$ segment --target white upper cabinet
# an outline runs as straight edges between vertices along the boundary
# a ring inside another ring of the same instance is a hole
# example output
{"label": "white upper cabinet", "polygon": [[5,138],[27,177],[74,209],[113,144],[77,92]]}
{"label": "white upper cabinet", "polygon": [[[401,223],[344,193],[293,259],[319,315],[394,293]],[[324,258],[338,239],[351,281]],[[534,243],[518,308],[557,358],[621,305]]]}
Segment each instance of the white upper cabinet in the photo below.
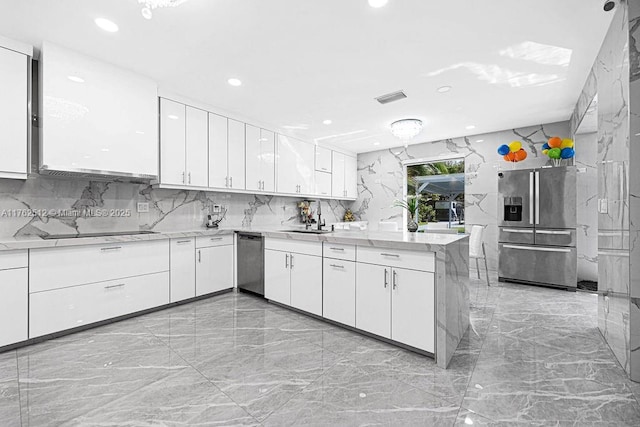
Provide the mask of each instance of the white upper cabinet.
{"label": "white upper cabinet", "polygon": [[247,180],[246,185],[246,190],[274,192],[275,188],[274,183],[275,165],[274,161],[275,155],[275,133],[246,124],[246,176]]}
{"label": "white upper cabinet", "polygon": [[278,193],[301,194],[313,194],[315,191],[315,175],[314,171],[315,155],[314,145],[282,135],[278,135],[277,154],[277,181],[276,190]]}
{"label": "white upper cabinet", "polygon": [[208,114],[206,111],[187,106],[186,111],[186,178],[187,184],[191,186],[208,187]]}
{"label": "white upper cabinet", "polygon": [[316,149],[315,158],[315,170],[323,172],[332,172],[332,150],[322,147],[316,146],[315,151]]}
{"label": "white upper cabinet", "polygon": [[160,99],[160,121],[161,167],[160,171],[161,175],[160,179],[163,184],[176,185],[181,185],[185,184],[185,155],[186,135],[185,131],[186,121],[186,110],[185,105],[166,99]]}
{"label": "white upper cabinet", "polygon": [[228,164],[229,188],[244,190],[245,188],[245,124],[236,120],[228,119]]}
{"label": "white upper cabinet", "polygon": [[357,198],[358,194],[357,189],[357,158],[349,156],[345,156],[344,171],[345,193],[345,197],[350,198]]}
{"label": "white upper cabinet", "polygon": [[161,161],[160,180],[161,184],[182,186],[186,187],[191,186],[208,187],[208,166],[207,153],[208,147],[207,112],[167,99],[161,98],[160,103],[160,142],[161,148],[160,157]]}
{"label": "white upper cabinet", "polygon": [[2,47],[5,46],[16,49],[10,41],[0,38],[0,68],[2,75],[0,82],[0,150],[0,178],[8,178],[27,179],[29,131],[30,124],[29,115],[29,97],[31,56],[32,52],[31,47],[24,49],[24,53]]}
{"label": "white upper cabinet", "polygon": [[337,152],[332,151],[332,157],[333,161],[332,168],[332,193],[333,197],[342,198],[357,198],[357,159],[353,157]]}
{"label": "white upper cabinet", "polygon": [[209,116],[209,187],[218,188],[228,188],[228,168],[227,164],[228,156],[228,118],[210,113]]}
{"label": "white upper cabinet", "polygon": [[154,81],[129,71],[45,42],[40,56],[41,98],[40,102],[41,114],[40,167],[41,173],[53,173],[59,171],[70,173],[87,172],[107,175],[158,178],[158,108],[157,87]]}
{"label": "white upper cabinet", "polygon": [[315,173],[315,183],[316,187],[315,194],[320,197],[324,197],[326,198],[331,197],[332,193],[331,189],[332,183],[332,175],[329,173],[317,171]]}
{"label": "white upper cabinet", "polygon": [[345,168],[345,155],[341,153],[333,151],[332,154],[332,162],[333,166],[332,173],[332,197],[345,197],[345,176],[344,172]]}

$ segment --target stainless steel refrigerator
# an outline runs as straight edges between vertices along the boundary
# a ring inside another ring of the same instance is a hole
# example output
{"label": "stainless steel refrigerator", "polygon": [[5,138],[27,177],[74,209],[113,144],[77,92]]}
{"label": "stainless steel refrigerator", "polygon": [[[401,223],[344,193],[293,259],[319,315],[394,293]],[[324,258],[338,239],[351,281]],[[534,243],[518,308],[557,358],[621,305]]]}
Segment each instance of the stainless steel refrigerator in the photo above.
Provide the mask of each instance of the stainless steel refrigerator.
{"label": "stainless steel refrigerator", "polygon": [[499,259],[499,280],[556,287],[575,290],[577,286],[576,213],[576,168],[572,166],[506,171],[498,173]]}

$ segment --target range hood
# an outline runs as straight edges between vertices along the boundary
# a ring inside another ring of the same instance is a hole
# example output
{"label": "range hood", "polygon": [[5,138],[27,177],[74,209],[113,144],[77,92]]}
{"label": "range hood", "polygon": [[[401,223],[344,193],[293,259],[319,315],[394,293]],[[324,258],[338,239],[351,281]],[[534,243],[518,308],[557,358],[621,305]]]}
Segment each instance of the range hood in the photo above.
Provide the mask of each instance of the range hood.
{"label": "range hood", "polygon": [[146,182],[158,178],[158,103],[156,83],[148,78],[99,60],[69,50],[50,43],[44,42],[39,65],[39,98],[40,120],[39,169],[41,174],[60,177],[76,177],[105,180],[138,181]]}

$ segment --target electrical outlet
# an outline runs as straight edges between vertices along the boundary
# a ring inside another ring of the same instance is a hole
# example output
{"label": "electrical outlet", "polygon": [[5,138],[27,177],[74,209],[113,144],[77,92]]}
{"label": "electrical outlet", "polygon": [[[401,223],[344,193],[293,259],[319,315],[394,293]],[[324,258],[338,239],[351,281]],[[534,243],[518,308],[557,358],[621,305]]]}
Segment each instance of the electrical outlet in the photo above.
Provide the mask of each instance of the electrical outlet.
{"label": "electrical outlet", "polygon": [[214,205],[213,208],[213,213],[220,213],[221,211],[221,206],[219,205]]}
{"label": "electrical outlet", "polygon": [[607,214],[608,212],[608,199],[604,198],[606,199],[599,199],[598,206],[598,212],[602,214]]}
{"label": "electrical outlet", "polygon": [[149,203],[147,202],[141,202],[137,203],[137,212],[140,213],[148,213],[149,211]]}

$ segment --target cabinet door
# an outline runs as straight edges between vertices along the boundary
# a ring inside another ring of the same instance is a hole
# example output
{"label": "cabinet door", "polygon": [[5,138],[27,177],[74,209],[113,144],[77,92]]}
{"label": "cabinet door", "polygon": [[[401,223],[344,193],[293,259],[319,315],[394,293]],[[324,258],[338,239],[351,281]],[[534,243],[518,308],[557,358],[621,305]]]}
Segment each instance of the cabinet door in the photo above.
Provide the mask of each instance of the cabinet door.
{"label": "cabinet door", "polygon": [[332,150],[323,147],[317,146],[315,148],[316,151],[315,156],[315,169],[318,171],[331,173],[332,169]]}
{"label": "cabinet door", "polygon": [[434,274],[432,273],[393,268],[391,280],[392,294],[392,328],[391,339],[433,353],[435,348],[435,307]]}
{"label": "cabinet door", "polygon": [[294,140],[284,135],[277,135],[277,151],[276,174],[277,175],[276,190],[279,193],[286,193],[293,194],[298,193],[298,189],[300,184],[296,166],[297,158],[295,149],[296,149]]}
{"label": "cabinet door", "polygon": [[262,152],[261,147],[261,137],[260,128],[247,124],[246,127],[246,159],[245,163],[246,171],[246,190],[262,191],[262,182],[261,159]]}
{"label": "cabinet door", "polygon": [[332,193],[333,197],[345,197],[345,155],[334,151],[332,153]]}
{"label": "cabinet door", "polygon": [[228,157],[228,118],[210,113],[208,114],[209,120],[209,187],[216,188],[228,188],[228,169],[227,165]]}
{"label": "cabinet door", "polygon": [[168,184],[181,185],[186,184],[186,177],[185,173],[186,139],[185,131],[186,127],[186,105],[162,98],[160,102],[161,117],[160,121],[161,125],[160,139],[161,143],[161,183]]}
{"label": "cabinet door", "polygon": [[208,114],[206,111],[187,106],[186,109],[186,170],[187,176],[186,180],[188,185],[204,187],[208,187]]}
{"label": "cabinet door", "polygon": [[387,338],[391,338],[391,268],[383,266],[370,264],[356,263],[356,328]]}
{"label": "cabinet door", "polygon": [[196,296],[199,296],[232,288],[233,286],[233,246],[228,245],[226,246],[206,247],[197,250],[196,271]]}
{"label": "cabinet door", "polygon": [[291,280],[291,306],[298,309],[320,316],[322,316],[322,304],[323,300],[322,291],[322,275],[318,273],[322,271],[322,257],[292,253],[290,256]]}
{"label": "cabinet door", "polygon": [[229,188],[240,189],[245,189],[245,124],[235,120],[229,119],[228,140],[228,161],[229,183]]}
{"label": "cabinet door", "polygon": [[352,198],[357,198],[357,158],[349,156],[345,156],[344,171],[344,177],[345,197]]}
{"label": "cabinet door", "polygon": [[262,191],[275,192],[275,135],[273,132],[261,129],[260,145],[261,149],[261,160],[260,165],[262,184]]}
{"label": "cabinet door", "polygon": [[195,295],[195,282],[195,237],[188,239],[172,239],[170,245],[170,302],[175,302],[194,297]]}
{"label": "cabinet door", "polygon": [[2,72],[2,79],[0,79],[0,91],[2,95],[0,99],[0,153],[0,173],[27,174],[27,149],[28,145],[27,130],[30,123],[28,116],[28,68],[29,62],[27,56],[4,48],[0,48],[0,68]]}
{"label": "cabinet door", "polygon": [[286,252],[275,251],[271,250],[265,250],[265,274],[264,278],[265,284],[265,298],[287,305],[291,305],[290,280],[290,270],[289,266],[290,258],[290,254]]}
{"label": "cabinet door", "polygon": [[323,317],[355,328],[356,321],[355,317],[356,309],[356,303],[355,299],[356,295],[356,273],[355,262],[324,258],[323,263]]}
{"label": "cabinet door", "polygon": [[27,324],[28,318],[28,268],[20,268],[18,269],[4,270],[0,271],[0,294],[3,296],[0,299],[0,326],[0,347],[22,341],[26,340],[28,336]]}
{"label": "cabinet door", "polygon": [[314,194],[315,190],[315,146],[301,141],[297,141],[297,151],[298,155],[297,164],[297,173],[300,178],[300,187],[299,192],[302,194]]}
{"label": "cabinet door", "polygon": [[332,193],[331,190],[332,179],[332,175],[329,173],[317,171],[315,173],[316,178],[315,179],[316,188],[314,194],[319,196],[330,197]]}

